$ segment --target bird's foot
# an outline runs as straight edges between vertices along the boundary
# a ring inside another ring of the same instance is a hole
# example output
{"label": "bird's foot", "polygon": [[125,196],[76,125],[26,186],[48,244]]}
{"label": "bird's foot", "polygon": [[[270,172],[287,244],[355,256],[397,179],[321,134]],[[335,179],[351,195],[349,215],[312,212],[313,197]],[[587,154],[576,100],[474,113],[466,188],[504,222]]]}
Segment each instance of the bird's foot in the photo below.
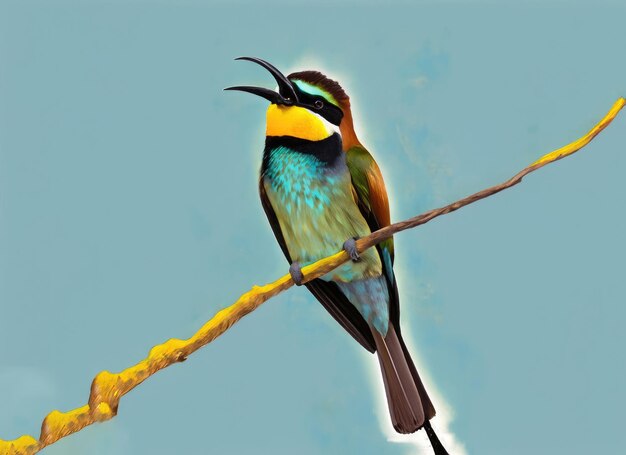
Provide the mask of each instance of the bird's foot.
{"label": "bird's foot", "polygon": [[356,262],[360,260],[360,256],[357,249],[356,244],[356,240],[359,238],[349,238],[349,239],[345,241],[343,245],[343,249],[347,252],[353,262]]}
{"label": "bird's foot", "polygon": [[290,265],[289,270],[289,272],[293,281],[297,286],[301,286],[302,285],[302,281],[304,278],[299,262],[294,262]]}

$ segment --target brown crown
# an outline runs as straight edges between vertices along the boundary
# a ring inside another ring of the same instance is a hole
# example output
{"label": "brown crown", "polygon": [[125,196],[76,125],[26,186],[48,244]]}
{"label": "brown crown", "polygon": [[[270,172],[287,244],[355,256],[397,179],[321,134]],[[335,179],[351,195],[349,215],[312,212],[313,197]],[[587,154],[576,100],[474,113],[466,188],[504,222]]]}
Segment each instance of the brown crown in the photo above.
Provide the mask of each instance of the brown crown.
{"label": "brown crown", "polygon": [[339,83],[327,77],[319,71],[301,71],[292,73],[287,77],[290,79],[297,79],[319,87],[323,89],[329,93],[340,103],[346,102],[350,99]]}

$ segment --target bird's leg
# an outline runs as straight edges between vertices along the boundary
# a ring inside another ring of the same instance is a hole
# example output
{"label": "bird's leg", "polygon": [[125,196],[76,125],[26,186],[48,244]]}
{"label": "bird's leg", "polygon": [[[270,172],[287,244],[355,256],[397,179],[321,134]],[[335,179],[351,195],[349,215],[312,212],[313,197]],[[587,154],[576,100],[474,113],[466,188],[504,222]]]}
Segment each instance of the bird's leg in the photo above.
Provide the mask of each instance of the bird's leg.
{"label": "bird's leg", "polygon": [[302,285],[302,281],[304,277],[299,262],[296,261],[291,264],[289,268],[289,272],[291,276],[292,279],[297,286],[301,286]]}
{"label": "bird's leg", "polygon": [[345,241],[343,245],[343,249],[347,252],[353,262],[356,262],[360,260],[360,256],[357,249],[356,245],[356,241],[359,237],[353,237],[355,238],[350,238]]}

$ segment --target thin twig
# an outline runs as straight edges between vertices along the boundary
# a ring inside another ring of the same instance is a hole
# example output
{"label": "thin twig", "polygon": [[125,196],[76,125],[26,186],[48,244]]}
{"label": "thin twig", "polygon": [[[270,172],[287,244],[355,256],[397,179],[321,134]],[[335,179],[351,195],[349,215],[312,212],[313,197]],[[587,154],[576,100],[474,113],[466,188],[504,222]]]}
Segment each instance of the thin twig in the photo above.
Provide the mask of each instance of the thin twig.
{"label": "thin twig", "polygon": [[[51,411],[43,421],[39,441],[27,435],[11,441],[0,440],[0,455],[32,455],[51,444],[94,423],[108,420],[116,415],[119,401],[122,397],[159,370],[181,361],[225,332],[241,318],[253,311],[270,298],[291,287],[293,283],[289,273],[272,283],[261,286],[255,286],[230,306],[220,311],[187,340],[171,339],[151,349],[147,358],[119,373],[101,372],[93,380],[87,405],[68,412]],[[520,183],[525,176],[546,165],[574,153],[586,145],[610,123],[626,103],[625,98],[619,98],[609,112],[594,128],[581,138],[544,156],[505,182],[478,192],[453,203],[381,229],[357,241],[358,252],[362,252],[396,233],[424,224],[439,216],[446,214]],[[323,276],[348,260],[348,255],[342,251],[303,268],[304,282]]]}

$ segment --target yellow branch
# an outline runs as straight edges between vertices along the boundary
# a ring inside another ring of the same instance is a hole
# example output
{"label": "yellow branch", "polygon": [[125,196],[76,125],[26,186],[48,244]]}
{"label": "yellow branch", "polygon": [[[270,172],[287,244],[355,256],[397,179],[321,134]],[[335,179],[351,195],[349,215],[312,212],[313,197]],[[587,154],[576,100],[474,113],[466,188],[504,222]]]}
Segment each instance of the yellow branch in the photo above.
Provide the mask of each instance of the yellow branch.
{"label": "yellow branch", "polygon": [[585,146],[610,123],[617,115],[625,103],[625,98],[619,98],[614,104],[610,110],[602,120],[583,137],[567,145],[545,155],[531,165],[533,166],[539,164],[547,164],[567,156],[575,152]]}
{"label": "yellow branch", "polygon": [[[91,424],[108,420],[116,415],[119,399],[156,372],[175,363],[183,361],[190,355],[225,332],[235,323],[272,297],[294,285],[289,274],[285,275],[272,283],[261,286],[255,286],[230,306],[220,311],[189,339],[171,339],[151,349],[147,358],[119,373],[100,372],[92,382],[88,404],[68,412],[53,411],[44,418],[38,440],[26,435],[11,441],[0,440],[0,455],[29,455],[37,453],[45,447]],[[443,207],[429,211],[407,220],[383,228],[357,241],[357,247],[360,253],[398,232],[423,224],[435,218],[510,187],[520,182],[524,176],[552,162],[574,153],[586,145],[614,119],[626,101],[620,97],[602,120],[583,137],[559,149],[547,154],[505,182],[486,189]],[[303,268],[304,282],[323,276],[348,260],[348,255],[342,251]]]}

